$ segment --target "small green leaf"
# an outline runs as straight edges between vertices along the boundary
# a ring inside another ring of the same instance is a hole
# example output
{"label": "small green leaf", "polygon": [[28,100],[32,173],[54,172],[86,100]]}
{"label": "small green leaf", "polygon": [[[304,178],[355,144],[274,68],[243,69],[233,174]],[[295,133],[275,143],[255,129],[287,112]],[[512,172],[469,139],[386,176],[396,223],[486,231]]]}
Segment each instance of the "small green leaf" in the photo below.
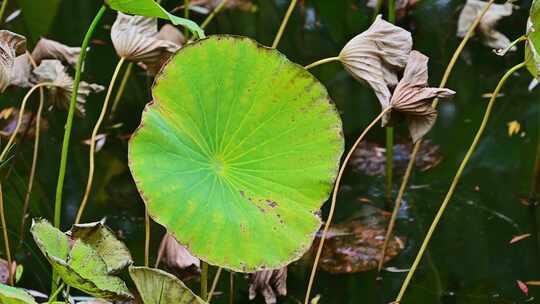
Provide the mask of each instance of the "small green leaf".
{"label": "small green leaf", "polygon": [[149,17],[153,17],[165,19],[171,21],[175,25],[180,25],[187,28],[195,35],[200,38],[205,38],[204,31],[194,22],[188,19],[182,18],[169,13],[166,10],[153,0],[105,0],[109,7],[113,9],[124,13]]}
{"label": "small green leaf", "polygon": [[2,284],[0,284],[0,303],[5,304],[37,304],[34,298],[24,290],[22,289]]}
{"label": "small green leaf", "polygon": [[179,304],[202,304],[207,303],[198,297],[176,277],[162,270],[144,267],[130,267],[129,270],[130,275],[135,284],[144,304],[168,304],[172,303]]}

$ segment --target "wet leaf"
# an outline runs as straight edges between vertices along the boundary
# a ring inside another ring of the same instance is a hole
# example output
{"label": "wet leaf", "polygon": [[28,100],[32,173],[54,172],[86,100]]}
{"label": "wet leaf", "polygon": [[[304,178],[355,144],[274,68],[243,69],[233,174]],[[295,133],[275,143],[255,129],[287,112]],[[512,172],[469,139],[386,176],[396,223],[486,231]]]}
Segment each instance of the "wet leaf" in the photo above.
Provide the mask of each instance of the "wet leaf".
{"label": "wet leaf", "polygon": [[[93,296],[109,300],[122,299],[128,299],[132,297],[124,282],[118,277],[110,275],[109,268],[102,256],[90,245],[83,242],[82,239],[72,239],[43,219],[32,222],[31,232],[42,253],[46,256],[58,275],[67,285],[87,293]],[[103,248],[103,245],[93,243],[96,248]]]}
{"label": "wet leaf", "polygon": [[0,284],[0,303],[5,304],[37,304],[34,298],[28,293],[24,289],[18,288],[3,284]]}
{"label": "wet leaf", "polygon": [[428,88],[428,57],[417,51],[411,51],[404,73],[393,94],[390,103],[392,109],[405,115],[413,142],[417,142],[434,126],[437,115],[436,110],[431,106],[431,102],[435,97],[442,98],[448,98],[456,93],[450,89]]}
{"label": "wet leaf", "polygon": [[18,34],[5,30],[0,30],[0,92],[3,92],[10,84],[12,77],[13,70],[15,59],[18,55],[20,55],[24,53],[26,49],[26,38]]}
{"label": "wet leaf", "polygon": [[518,286],[518,287],[523,293],[524,294],[527,296],[528,296],[529,290],[527,285],[521,281],[519,280],[517,280],[516,282]]}
{"label": "wet leaf", "polygon": [[509,244],[513,244],[523,240],[530,237],[532,235],[529,233],[525,234],[519,235],[513,237],[509,242]]}
{"label": "wet leaf", "polygon": [[[345,68],[350,74],[358,80],[369,84],[374,91],[383,109],[387,108],[390,104],[391,93],[389,88],[393,88],[398,82],[398,78],[397,73],[401,71],[405,66],[410,52],[412,48],[412,38],[409,32],[388,22],[383,20],[381,16],[378,16],[372,25],[365,31],[355,37],[346,44],[340,54],[339,57]],[[383,118],[383,123],[386,124],[389,118],[388,115]]]}
{"label": "wet leaf", "polygon": [[158,269],[143,267],[130,267],[129,270],[130,275],[135,284],[144,304],[167,304],[171,303],[182,304],[189,304],[196,303],[202,304],[207,303],[198,297],[181,281],[174,276],[168,273]]}
{"label": "wet leaf", "polygon": [[287,293],[287,287],[286,283],[287,279],[287,266],[279,269],[273,270],[265,270],[256,272],[250,275],[249,282],[249,299],[254,300],[258,292],[263,296],[266,304],[273,304],[277,303],[277,296],[285,296]]}
{"label": "wet leaf", "polygon": [[[505,49],[511,42],[506,36],[495,29],[498,21],[504,17],[510,16],[512,14],[513,6],[509,1],[503,4],[492,4],[480,22],[477,30],[481,33],[483,43],[487,46],[494,49]],[[465,5],[459,16],[458,23],[457,36],[463,38],[474,21],[487,4],[487,2],[478,0],[467,0]],[[509,50],[515,51],[517,47],[513,47]]]}
{"label": "wet leaf", "polygon": [[31,55],[38,66],[43,59],[56,59],[75,67],[79,57],[81,51],[80,47],[70,47],[53,40],[41,38],[36,45]]}
{"label": "wet leaf", "polygon": [[514,120],[514,121],[509,122],[507,123],[508,131],[508,136],[512,136],[519,133],[521,126],[519,122]]}
{"label": "wet leaf", "polygon": [[200,39],[205,37],[204,31],[194,22],[188,19],[178,17],[169,13],[157,3],[153,0],[104,0],[111,8],[120,12],[148,17],[160,18],[169,20],[175,25],[181,25],[187,28]]}
{"label": "wet leaf", "polygon": [[195,256],[210,263],[241,272],[253,272],[264,268],[279,268],[298,258],[308,249],[321,223],[317,212],[330,193],[343,149],[340,120],[333,105],[329,101],[326,89],[306,70],[288,60],[278,51],[261,46],[247,38],[214,36],[183,47],[160,72],[153,89],[154,102],[148,105],[143,115],[141,126],[131,139],[129,146],[130,169],[152,218],[163,226]]}
{"label": "wet leaf", "polygon": [[198,269],[200,266],[200,260],[190,254],[188,250],[177,241],[170,233],[166,233],[163,238],[160,247],[164,246],[163,260],[165,264],[173,268],[182,269],[189,268],[193,266]]}
{"label": "wet leaf", "polygon": [[[41,64],[35,69],[34,69],[32,78],[34,83],[51,82],[56,86],[47,89],[48,97],[48,101],[55,107],[66,110],[68,109],[72,92],[73,78],[67,74],[65,66],[58,60],[42,60]],[[77,98],[77,103],[76,107],[78,115],[84,117],[85,113],[85,106],[86,100],[91,93],[97,93],[103,91],[105,87],[95,84],[91,84],[81,81],[79,87]]]}

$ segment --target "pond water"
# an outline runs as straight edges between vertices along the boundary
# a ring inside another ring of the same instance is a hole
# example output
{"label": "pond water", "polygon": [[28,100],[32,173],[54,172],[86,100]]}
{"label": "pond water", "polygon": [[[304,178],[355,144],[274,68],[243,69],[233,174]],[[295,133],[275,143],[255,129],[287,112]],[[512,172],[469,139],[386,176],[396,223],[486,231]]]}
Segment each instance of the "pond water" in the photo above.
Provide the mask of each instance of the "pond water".
{"label": "pond water", "polygon": [[[483,139],[465,171],[457,190],[402,303],[535,303],[540,296],[540,288],[531,287],[527,296],[518,287],[516,281],[540,280],[540,240],[538,236],[540,211],[525,205],[531,189],[531,180],[538,139],[540,88],[529,92],[527,88],[532,77],[523,69],[510,78],[497,101]],[[422,240],[479,125],[488,100],[483,94],[491,92],[504,72],[523,58],[523,48],[504,57],[497,56],[477,39],[473,39],[460,57],[447,86],[458,92],[453,100],[441,102],[437,125],[427,136],[433,144],[440,146],[441,162],[427,171],[415,171],[398,218],[397,233],[407,239],[404,250],[384,266],[399,270],[409,268]],[[95,191],[86,218],[94,221],[106,215],[108,224],[121,233],[138,264],[142,264],[144,231],[143,206],[127,168],[125,137],[137,127],[142,109],[149,99],[150,80],[138,68],[130,80],[116,120],[122,124],[105,126],[110,135],[106,145],[97,157]],[[349,0],[305,0],[292,17],[279,49],[293,61],[304,65],[325,57],[336,56],[348,40],[369,26],[372,14],[363,1]],[[414,48],[430,56],[430,85],[436,86],[459,40],[455,36],[457,18],[464,1],[423,0],[398,24],[414,33]],[[387,303],[395,299],[406,273],[384,271],[380,282],[376,281],[376,271],[337,275],[319,271],[313,295],[321,295],[320,303]],[[352,79],[340,65],[334,63],[314,68],[313,72],[327,87],[342,116],[348,146],[381,109],[372,91]],[[271,43],[289,1],[257,0],[255,12],[225,11],[208,27],[208,34],[225,33],[247,36],[267,45]],[[52,218],[57,169],[65,116],[58,112],[48,112],[49,130],[43,138],[36,189],[32,201],[32,214]],[[64,197],[66,202],[62,220],[66,229],[73,220],[86,182],[87,162],[87,146],[80,144],[91,132],[92,123],[97,117],[102,97],[89,99],[88,118],[76,120]],[[338,202],[335,222],[344,221],[370,204],[385,209],[384,177],[367,175],[349,167]],[[53,1],[61,4],[48,37],[73,45],[79,44],[86,27],[99,7],[99,1]],[[85,78],[101,84],[107,84],[117,60],[108,35],[115,14],[109,11],[97,32],[86,65]],[[26,266],[22,284],[45,292],[49,287],[48,265],[27,235],[16,256]],[[20,161],[7,187],[8,219],[19,219],[29,162]],[[301,303],[306,288],[310,267],[300,263],[289,268],[288,295],[279,303]],[[530,1],[517,1],[515,13],[501,22],[498,27],[513,40],[523,34]],[[237,274],[237,303],[248,303],[246,281]],[[151,261],[155,257],[163,229],[153,225]],[[369,142],[384,143],[384,129],[376,128],[368,137]],[[10,25],[23,34],[33,26],[20,18]],[[409,141],[406,127],[402,124],[396,128],[399,143]],[[517,135],[509,136],[507,124],[517,120],[522,128]],[[533,236],[510,246],[511,237],[530,232]],[[228,281],[224,275],[217,289],[227,294]],[[11,220],[11,235],[17,238],[19,223]],[[401,173],[394,178],[394,198],[401,181]],[[164,0],[164,5],[170,8],[182,1]],[[23,150],[26,160],[32,159],[29,145]],[[227,296],[218,296],[213,303],[227,303]],[[197,281],[188,283],[198,290]]]}

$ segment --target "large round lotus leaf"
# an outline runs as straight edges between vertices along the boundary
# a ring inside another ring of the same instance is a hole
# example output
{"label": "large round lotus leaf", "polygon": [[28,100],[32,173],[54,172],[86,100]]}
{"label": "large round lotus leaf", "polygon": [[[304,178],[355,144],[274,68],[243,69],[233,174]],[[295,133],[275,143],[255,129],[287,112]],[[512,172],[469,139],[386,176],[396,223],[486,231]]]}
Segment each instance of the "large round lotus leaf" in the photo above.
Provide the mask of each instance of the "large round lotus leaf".
{"label": "large round lotus leaf", "polygon": [[154,102],[148,105],[143,115],[141,126],[131,140],[129,148],[130,167],[139,190],[153,219],[164,226],[196,256],[210,263],[237,271],[252,272],[262,268],[279,268],[300,257],[309,247],[320,225],[319,210],[331,190],[343,148],[340,119],[323,85],[302,67],[291,62],[278,51],[266,48],[247,38],[216,36],[188,45],[178,52],[163,69],[157,78],[153,91]]}

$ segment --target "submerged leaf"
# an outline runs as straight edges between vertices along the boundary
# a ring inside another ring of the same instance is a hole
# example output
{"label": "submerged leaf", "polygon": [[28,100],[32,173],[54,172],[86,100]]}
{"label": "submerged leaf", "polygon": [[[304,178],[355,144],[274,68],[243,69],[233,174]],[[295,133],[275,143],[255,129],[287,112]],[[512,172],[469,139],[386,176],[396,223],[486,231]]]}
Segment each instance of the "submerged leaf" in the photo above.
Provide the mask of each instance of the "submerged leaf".
{"label": "submerged leaf", "polygon": [[0,30],[0,93],[4,91],[11,83],[12,76],[15,59],[18,55],[20,55],[24,53],[26,49],[26,38],[22,36],[12,32],[5,30]]}
{"label": "submerged leaf", "polygon": [[0,303],[5,304],[38,304],[35,300],[29,293],[22,289],[3,284],[0,284]]}
{"label": "submerged leaf", "polygon": [[[59,60],[43,60],[39,66],[33,71],[33,81],[37,83],[50,82],[55,85],[47,90],[50,102],[55,107],[68,110],[69,106],[70,100],[72,94],[73,78],[67,74],[66,69]],[[81,81],[79,84],[76,109],[77,109],[77,114],[84,117],[85,113],[85,106],[86,100],[91,93],[97,93],[103,91],[105,87],[95,84],[91,84]]]}
{"label": "submerged leaf", "polygon": [[287,288],[286,284],[287,276],[287,266],[279,269],[273,270],[267,270],[259,271],[255,273],[250,275],[249,282],[249,299],[251,300],[255,299],[258,291],[263,295],[266,304],[273,304],[277,303],[277,296],[285,296],[287,293]]}
{"label": "submerged leaf", "polygon": [[38,66],[43,59],[56,59],[65,62],[74,67],[78,60],[81,51],[80,47],[70,47],[53,40],[41,38],[36,45],[32,53],[32,57]]}
{"label": "submerged leaf", "polygon": [[390,102],[392,109],[405,115],[413,142],[417,142],[421,138],[431,129],[435,122],[437,116],[437,112],[431,105],[431,100],[436,97],[441,98],[448,98],[456,93],[450,89],[432,88],[428,88],[428,57],[417,51],[411,51],[403,76],[396,88]]}
{"label": "submerged leaf", "polygon": [[[478,29],[482,35],[483,43],[487,46],[496,49],[505,49],[510,44],[510,40],[506,36],[495,29],[498,21],[504,17],[512,15],[513,5],[509,2],[502,4],[492,4],[479,23]],[[463,38],[477,17],[485,7],[488,2],[477,0],[467,0],[465,5],[459,16],[458,23],[457,36]],[[517,47],[513,47],[509,50],[515,51]]]}
{"label": "submerged leaf", "polygon": [[135,284],[144,304],[168,304],[172,303],[179,304],[204,304],[207,303],[198,297],[181,281],[174,276],[168,273],[158,269],[143,267],[130,267],[129,270],[130,275]]}
{"label": "submerged leaf", "polygon": [[[383,109],[387,108],[390,104],[390,99],[391,95],[390,88],[393,88],[398,82],[397,73],[403,69],[407,63],[407,59],[412,48],[412,38],[409,32],[388,22],[383,20],[379,15],[371,26],[364,32],[356,36],[345,45],[339,56],[340,60],[348,72],[358,80],[367,82],[373,89]],[[389,116],[383,117],[383,124],[387,123]]]}

